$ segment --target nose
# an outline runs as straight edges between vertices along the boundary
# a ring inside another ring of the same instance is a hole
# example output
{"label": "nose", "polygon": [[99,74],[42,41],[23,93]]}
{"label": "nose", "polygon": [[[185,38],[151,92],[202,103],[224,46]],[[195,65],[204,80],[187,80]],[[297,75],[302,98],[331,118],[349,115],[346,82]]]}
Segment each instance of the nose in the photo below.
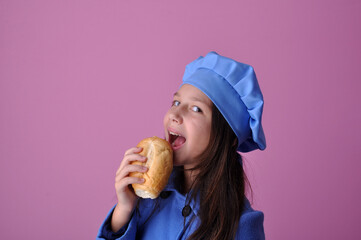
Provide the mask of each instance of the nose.
{"label": "nose", "polygon": [[171,109],[169,113],[169,119],[173,122],[180,124],[183,122],[183,119],[181,111],[182,111],[180,107],[172,109]]}

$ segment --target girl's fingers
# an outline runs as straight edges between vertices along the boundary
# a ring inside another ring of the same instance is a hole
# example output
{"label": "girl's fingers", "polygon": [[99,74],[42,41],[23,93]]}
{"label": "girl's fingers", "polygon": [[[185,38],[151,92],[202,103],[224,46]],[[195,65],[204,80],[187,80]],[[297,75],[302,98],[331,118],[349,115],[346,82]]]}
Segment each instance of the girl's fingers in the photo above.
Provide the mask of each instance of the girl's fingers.
{"label": "girl's fingers", "polygon": [[143,149],[140,147],[134,147],[129,149],[125,152],[124,157],[130,154],[135,153],[140,153]]}
{"label": "girl's fingers", "polygon": [[138,161],[141,162],[145,162],[147,158],[143,156],[136,153],[131,154],[127,155],[126,155],[121,162],[119,169],[118,167],[117,174],[120,171],[126,166],[130,164],[130,162]]}
{"label": "girl's fingers", "polygon": [[144,178],[132,177],[128,177],[124,178],[120,181],[115,183],[115,187],[117,191],[124,192],[128,191],[129,190],[128,186],[132,184],[136,183],[140,184],[145,182]]}
{"label": "girl's fingers", "polygon": [[126,165],[124,168],[117,172],[115,180],[117,182],[129,175],[129,173],[134,172],[138,172],[142,173],[148,171],[148,168],[144,166],[140,165]]}
{"label": "girl's fingers", "polygon": [[122,195],[118,195],[118,199],[120,198],[124,198],[124,196],[129,196],[129,185],[136,183],[140,184],[144,182],[143,178],[134,177],[130,177],[128,173],[134,172],[138,172],[142,173],[148,171],[148,168],[144,166],[137,164],[130,164],[130,163],[135,161],[144,162],[146,161],[146,157],[142,156],[139,154],[142,150],[142,148],[135,147],[130,149],[125,152],[124,157],[116,173],[115,180],[115,185],[116,191]]}

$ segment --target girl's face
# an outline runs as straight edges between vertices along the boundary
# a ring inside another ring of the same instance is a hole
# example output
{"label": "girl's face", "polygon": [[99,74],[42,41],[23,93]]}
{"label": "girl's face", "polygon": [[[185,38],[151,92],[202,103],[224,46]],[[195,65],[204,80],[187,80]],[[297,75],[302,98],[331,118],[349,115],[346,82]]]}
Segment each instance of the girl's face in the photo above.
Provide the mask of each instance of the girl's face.
{"label": "girl's face", "polygon": [[203,153],[208,145],[210,138],[212,115],[212,102],[204,93],[194,86],[185,83],[174,95],[172,105],[168,112],[165,114],[164,121],[164,125],[166,140],[171,144],[174,151],[174,166],[182,166],[186,169],[193,167],[198,163],[199,156]]}

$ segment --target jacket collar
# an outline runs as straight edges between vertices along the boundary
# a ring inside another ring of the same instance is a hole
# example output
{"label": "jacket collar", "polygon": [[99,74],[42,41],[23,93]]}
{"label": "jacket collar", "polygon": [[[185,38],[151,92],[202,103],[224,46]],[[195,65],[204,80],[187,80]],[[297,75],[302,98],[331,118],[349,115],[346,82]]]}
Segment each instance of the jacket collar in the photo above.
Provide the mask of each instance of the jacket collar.
{"label": "jacket collar", "polygon": [[194,213],[198,216],[199,208],[199,197],[198,197],[195,199],[193,199],[189,202],[188,195],[189,197],[192,192],[191,191],[186,194],[185,195],[179,192],[175,186],[175,174],[176,176],[175,170],[173,170],[166,186],[163,191],[169,191],[174,193],[176,197],[179,201],[184,203],[184,206],[189,205],[191,208]]}

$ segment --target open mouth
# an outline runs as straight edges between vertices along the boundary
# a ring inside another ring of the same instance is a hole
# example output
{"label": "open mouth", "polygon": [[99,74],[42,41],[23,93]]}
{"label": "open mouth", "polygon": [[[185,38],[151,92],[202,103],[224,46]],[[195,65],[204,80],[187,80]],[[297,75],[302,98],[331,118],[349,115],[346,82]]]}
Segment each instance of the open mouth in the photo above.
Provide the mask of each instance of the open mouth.
{"label": "open mouth", "polygon": [[169,131],[169,142],[171,145],[173,150],[177,150],[178,149],[186,142],[186,138],[176,133]]}

